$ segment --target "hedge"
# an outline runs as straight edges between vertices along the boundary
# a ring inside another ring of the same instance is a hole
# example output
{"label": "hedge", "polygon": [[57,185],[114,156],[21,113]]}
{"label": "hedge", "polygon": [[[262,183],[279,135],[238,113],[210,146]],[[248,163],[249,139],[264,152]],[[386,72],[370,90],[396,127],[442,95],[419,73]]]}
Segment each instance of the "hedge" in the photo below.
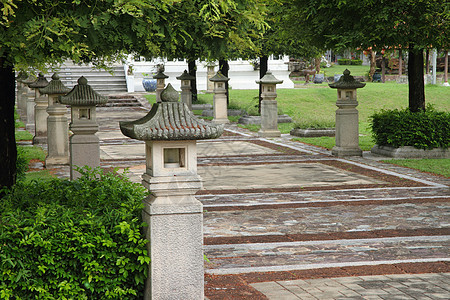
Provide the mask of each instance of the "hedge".
{"label": "hedge", "polygon": [[51,179],[27,182],[19,182],[3,197],[0,209],[0,299],[142,299],[149,260],[146,246],[147,242],[142,235],[144,225],[141,219],[142,200],[147,192],[141,185],[132,183],[124,177],[112,172],[105,173],[99,169],[91,170],[84,168],[82,177],[74,181]]}
{"label": "hedge", "polygon": [[337,60],[339,65],[362,65],[362,60],[358,59],[348,59],[342,58]]}
{"label": "hedge", "polygon": [[372,115],[371,120],[372,137],[376,144],[383,146],[390,146],[396,148],[404,146],[412,146],[419,149],[446,148],[450,147],[450,112],[439,112],[428,106],[426,110],[412,113],[408,108],[401,110],[383,110]]}

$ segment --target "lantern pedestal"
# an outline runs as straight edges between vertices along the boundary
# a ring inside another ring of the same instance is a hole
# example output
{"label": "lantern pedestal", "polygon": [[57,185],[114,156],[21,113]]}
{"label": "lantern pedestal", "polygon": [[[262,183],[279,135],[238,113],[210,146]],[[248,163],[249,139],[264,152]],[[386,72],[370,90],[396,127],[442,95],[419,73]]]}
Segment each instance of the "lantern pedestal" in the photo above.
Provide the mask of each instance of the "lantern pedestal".
{"label": "lantern pedestal", "polygon": [[68,121],[65,115],[67,111],[66,106],[59,104],[55,103],[47,108],[48,116],[47,122],[48,150],[48,154],[45,160],[46,167],[50,167],[56,165],[69,165],[69,150],[68,143],[69,139],[68,134]]}
{"label": "lantern pedestal", "polygon": [[203,231],[202,227],[203,215],[203,205],[193,196],[202,186],[201,180],[196,171],[196,141],[192,140],[182,141],[146,141],[147,165],[146,172],[143,176],[143,185],[150,190],[151,195],[144,200],[143,221],[149,225],[145,234],[150,243],[148,249],[151,260],[149,268],[149,274],[146,284],[146,293],[144,299],[161,299],[170,294],[172,299],[203,299],[203,291],[204,287],[203,278],[204,274],[203,241]]}
{"label": "lantern pedestal", "polygon": [[258,135],[262,137],[280,137],[281,133],[278,129],[278,119],[277,100],[261,100],[261,128]]}
{"label": "lantern pedestal", "polygon": [[34,107],[35,105],[35,93],[31,88],[27,94],[26,111],[26,130],[29,131],[34,131],[35,129]]}
{"label": "lantern pedestal", "polygon": [[33,139],[33,144],[47,144],[47,124],[48,112],[47,114],[48,101],[47,97],[41,94],[35,101],[35,135]]}
{"label": "lantern pedestal", "polygon": [[359,139],[358,116],[358,111],[356,107],[359,103],[356,100],[352,101],[337,101],[336,105],[339,107],[336,111],[336,132],[335,136],[336,146],[332,148],[332,154],[339,157],[348,156],[362,156],[362,151],[359,147]]}

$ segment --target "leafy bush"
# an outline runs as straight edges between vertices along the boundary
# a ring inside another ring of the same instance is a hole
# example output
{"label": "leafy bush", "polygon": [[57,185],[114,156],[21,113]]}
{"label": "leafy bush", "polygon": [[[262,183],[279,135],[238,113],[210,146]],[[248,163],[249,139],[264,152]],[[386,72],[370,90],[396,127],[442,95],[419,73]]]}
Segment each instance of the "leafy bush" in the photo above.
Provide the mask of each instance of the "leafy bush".
{"label": "leafy bush", "polygon": [[16,181],[20,181],[25,179],[25,174],[28,170],[29,160],[26,156],[25,151],[22,147],[18,146],[17,149],[17,158],[16,162],[17,176]]}
{"label": "leafy bush", "polygon": [[338,59],[338,64],[341,65],[362,65],[362,60],[358,59],[350,59],[340,58],[342,59]]}
{"label": "leafy bush", "polygon": [[434,110],[432,106],[428,106],[426,111],[412,113],[408,108],[401,110],[383,110],[371,116],[371,126],[373,138],[376,144],[395,147],[410,146],[421,149],[429,149],[441,147],[446,148],[450,147],[450,112],[439,112]]}
{"label": "leafy bush", "polygon": [[144,225],[141,219],[142,200],[145,195],[145,190],[141,185],[132,183],[125,178],[114,173],[105,173],[99,169],[91,171],[87,168],[79,171],[84,175],[76,181],[55,179],[27,182],[19,182],[2,200],[0,211],[0,299],[142,299],[149,259],[146,248],[147,241],[140,235]]}

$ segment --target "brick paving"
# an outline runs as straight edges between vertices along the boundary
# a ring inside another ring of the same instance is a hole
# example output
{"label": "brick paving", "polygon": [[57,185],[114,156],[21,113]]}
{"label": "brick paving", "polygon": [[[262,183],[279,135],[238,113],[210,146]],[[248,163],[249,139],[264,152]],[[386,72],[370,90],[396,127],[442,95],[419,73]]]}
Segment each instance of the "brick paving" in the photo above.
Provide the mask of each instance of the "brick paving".
{"label": "brick paving", "polygon": [[[274,139],[260,139],[254,134],[232,124],[226,126],[226,133],[219,140],[199,142],[198,169],[204,181],[204,188],[196,196],[204,205],[205,253],[209,260],[205,265],[205,294],[210,299],[449,299],[450,189],[450,179],[384,163],[377,157],[365,152],[363,157],[340,159],[331,156],[330,151],[293,141],[289,135]],[[99,132],[102,167],[128,169],[128,175],[133,181],[140,182],[140,177],[145,170],[144,143],[126,138],[120,133],[118,121],[138,119],[147,113],[148,108],[99,108],[97,115],[100,126]],[[67,177],[68,167],[53,169],[58,176]]]}

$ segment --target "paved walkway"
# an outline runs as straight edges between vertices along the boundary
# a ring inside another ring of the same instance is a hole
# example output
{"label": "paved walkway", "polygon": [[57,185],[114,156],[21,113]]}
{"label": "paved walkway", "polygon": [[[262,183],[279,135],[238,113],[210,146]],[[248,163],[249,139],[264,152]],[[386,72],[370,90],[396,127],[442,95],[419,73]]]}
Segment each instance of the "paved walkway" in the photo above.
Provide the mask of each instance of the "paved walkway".
{"label": "paved walkway", "polygon": [[[209,260],[205,266],[205,294],[210,299],[450,299],[449,263],[450,219],[450,179],[383,163],[380,158],[364,152],[364,157],[341,159],[333,157],[327,150],[293,141],[289,135],[274,139],[263,139],[235,125],[227,125],[225,134],[216,140],[198,142],[198,171],[204,181],[204,188],[196,194],[205,207],[204,219],[205,253]],[[144,142],[128,139],[120,133],[118,121],[138,119],[147,113],[147,108],[122,108],[98,108],[101,166],[127,169],[130,179],[138,183],[145,169]],[[59,176],[67,176],[68,167],[54,170]]]}

